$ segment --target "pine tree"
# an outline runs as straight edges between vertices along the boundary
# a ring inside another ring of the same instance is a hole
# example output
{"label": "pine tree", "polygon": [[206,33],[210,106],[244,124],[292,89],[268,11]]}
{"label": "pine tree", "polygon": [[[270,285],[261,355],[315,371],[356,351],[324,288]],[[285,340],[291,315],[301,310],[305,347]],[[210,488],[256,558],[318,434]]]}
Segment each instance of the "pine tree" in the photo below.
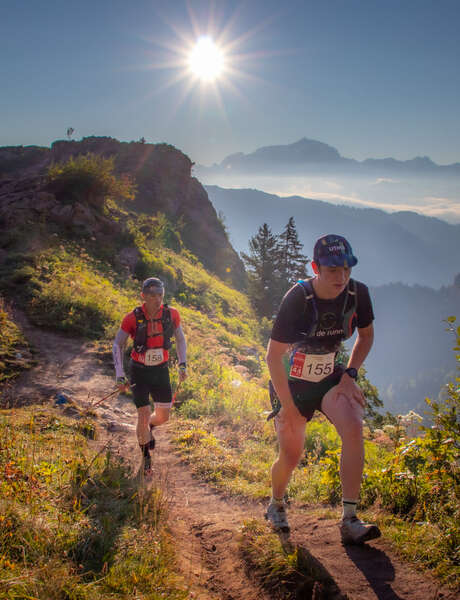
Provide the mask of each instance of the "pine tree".
{"label": "pine tree", "polygon": [[278,240],[277,252],[278,256],[278,268],[280,275],[280,285],[282,289],[281,297],[294,283],[300,279],[305,279],[307,276],[307,264],[310,260],[301,252],[303,245],[299,240],[294,218],[291,216],[283,232],[279,235]]}
{"label": "pine tree", "polygon": [[249,244],[249,254],[243,253],[241,255],[248,271],[249,284],[248,289],[251,300],[258,314],[263,317],[271,318],[276,310],[278,305],[275,293],[279,286],[278,280],[279,276],[277,264],[277,251],[278,239],[265,222],[259,229],[257,234],[250,239]]}

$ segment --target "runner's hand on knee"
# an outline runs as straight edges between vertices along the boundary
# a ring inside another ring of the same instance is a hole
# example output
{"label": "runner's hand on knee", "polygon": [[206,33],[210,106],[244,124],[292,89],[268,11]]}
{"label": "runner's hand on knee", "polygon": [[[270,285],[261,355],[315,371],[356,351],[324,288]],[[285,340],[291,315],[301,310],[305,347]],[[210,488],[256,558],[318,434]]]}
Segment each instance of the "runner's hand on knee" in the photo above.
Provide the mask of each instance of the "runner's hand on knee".
{"label": "runner's hand on knee", "polygon": [[349,386],[349,390],[347,394],[349,398],[353,401],[359,404],[359,405],[363,410],[366,406],[366,399],[362,390],[357,383],[353,382]]}
{"label": "runner's hand on knee", "polygon": [[346,397],[360,405],[360,407],[364,409],[366,405],[366,400],[364,395],[359,385],[351,378],[347,376],[342,376],[340,382],[333,388],[333,392],[336,398],[341,394],[345,395]]}
{"label": "runner's hand on knee", "polygon": [[367,403],[364,394],[361,389],[357,384],[355,384],[355,388],[356,388],[354,392],[353,397],[360,405],[364,410],[365,408]]}

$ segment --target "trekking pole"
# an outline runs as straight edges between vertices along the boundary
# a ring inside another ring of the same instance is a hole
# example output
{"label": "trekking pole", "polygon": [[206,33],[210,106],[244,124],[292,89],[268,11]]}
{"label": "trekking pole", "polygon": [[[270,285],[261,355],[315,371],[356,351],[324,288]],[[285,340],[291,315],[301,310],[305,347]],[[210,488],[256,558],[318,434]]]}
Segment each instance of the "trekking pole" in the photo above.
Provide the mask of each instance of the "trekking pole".
{"label": "trekking pole", "polygon": [[[116,389],[99,400],[90,406],[93,408],[97,406],[107,399],[119,392],[119,390],[118,388]],[[133,384],[128,387],[132,388],[137,384]]]}

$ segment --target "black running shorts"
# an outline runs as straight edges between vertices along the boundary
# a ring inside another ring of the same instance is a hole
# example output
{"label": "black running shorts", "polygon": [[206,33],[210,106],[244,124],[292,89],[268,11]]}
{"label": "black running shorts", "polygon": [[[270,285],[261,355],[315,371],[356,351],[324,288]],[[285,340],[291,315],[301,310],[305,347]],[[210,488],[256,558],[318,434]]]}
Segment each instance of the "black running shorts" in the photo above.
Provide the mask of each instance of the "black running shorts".
{"label": "black running shorts", "polygon": [[170,381],[168,364],[166,363],[156,366],[148,367],[131,360],[130,367],[130,381],[131,385],[135,384],[132,390],[134,402],[137,408],[150,405],[149,394],[155,403],[170,404],[172,401],[172,393]]}
{"label": "black running shorts", "polygon": [[[322,400],[328,391],[338,384],[344,371],[341,366],[336,366],[333,374],[322,381],[318,383],[312,383],[299,380],[295,380],[289,379],[288,382],[291,394],[294,402],[301,415],[305,417],[308,422],[313,417],[315,410],[321,411],[321,406]],[[279,412],[281,406],[271,381],[270,380],[269,385],[270,399],[274,413]]]}

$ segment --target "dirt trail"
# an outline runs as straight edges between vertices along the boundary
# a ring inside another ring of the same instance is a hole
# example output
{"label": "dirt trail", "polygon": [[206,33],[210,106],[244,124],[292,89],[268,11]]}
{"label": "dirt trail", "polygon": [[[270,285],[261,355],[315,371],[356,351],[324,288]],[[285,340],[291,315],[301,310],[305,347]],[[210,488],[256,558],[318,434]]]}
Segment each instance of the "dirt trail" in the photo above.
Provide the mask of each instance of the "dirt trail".
{"label": "dirt trail", "polygon": [[[248,571],[238,551],[238,535],[243,522],[249,518],[263,519],[264,505],[254,501],[230,498],[212,490],[209,486],[191,477],[189,469],[174,452],[169,441],[169,426],[156,429],[157,446],[155,453],[155,480],[162,485],[170,503],[170,527],[176,541],[179,555],[179,567],[189,584],[193,597],[198,600],[267,600],[280,597],[272,595],[261,587],[252,573]],[[454,600],[458,595],[443,589],[428,576],[416,571],[397,558],[382,538],[361,547],[342,547],[336,522],[309,515],[308,508],[292,505],[289,512],[292,534],[284,542],[289,549],[297,548],[316,568],[330,576],[337,586],[337,593],[326,597],[354,600]],[[33,328],[21,314],[16,314],[16,319],[22,326],[26,335],[38,350],[39,363],[33,370],[23,373],[11,390],[10,400],[17,404],[52,401],[58,392],[66,392],[81,408],[113,389],[113,376],[97,363],[89,345],[84,342]],[[97,408],[101,442],[110,441],[114,450],[133,461],[137,468],[140,457],[135,436],[136,411],[131,401],[122,395],[103,403]],[[314,598],[326,598],[318,594]]]}

